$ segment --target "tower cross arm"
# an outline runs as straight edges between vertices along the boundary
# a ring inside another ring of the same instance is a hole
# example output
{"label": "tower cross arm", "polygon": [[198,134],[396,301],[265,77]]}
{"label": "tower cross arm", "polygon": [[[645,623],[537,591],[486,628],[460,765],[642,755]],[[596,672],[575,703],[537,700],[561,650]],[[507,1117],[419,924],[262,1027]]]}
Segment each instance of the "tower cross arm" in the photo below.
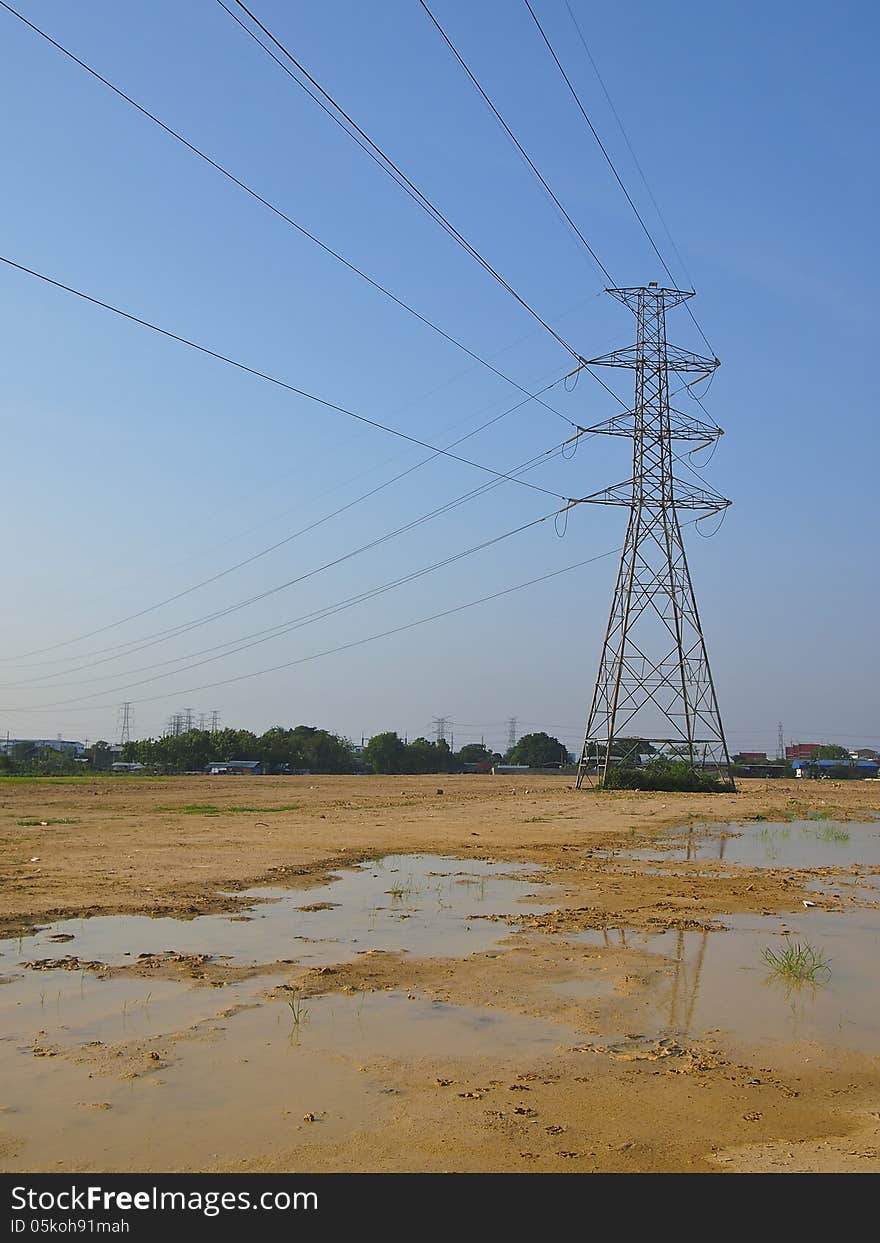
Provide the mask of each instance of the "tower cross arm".
{"label": "tower cross arm", "polygon": [[[725,433],[721,427],[669,407],[671,439],[694,441],[706,444],[713,442]],[[579,430],[577,436],[570,438],[574,440],[583,435],[603,435],[625,437],[633,437],[636,431],[637,417],[634,411],[625,411]]]}
{"label": "tower cross arm", "polygon": [[732,502],[710,488],[693,487],[679,480],[674,480],[674,496],[658,491],[654,496],[651,489],[645,487],[645,481],[629,479],[575,500],[569,504],[596,504],[631,507],[639,503],[646,508],[702,510],[708,513],[720,512],[730,506]]}
{"label": "tower cross arm", "polygon": [[[664,361],[666,371],[710,375],[721,364],[719,359],[706,357],[673,345],[667,345]],[[646,357],[645,349],[636,344],[589,359],[582,360],[583,365],[592,366],[603,366],[633,369],[651,365],[652,361],[650,354]]]}

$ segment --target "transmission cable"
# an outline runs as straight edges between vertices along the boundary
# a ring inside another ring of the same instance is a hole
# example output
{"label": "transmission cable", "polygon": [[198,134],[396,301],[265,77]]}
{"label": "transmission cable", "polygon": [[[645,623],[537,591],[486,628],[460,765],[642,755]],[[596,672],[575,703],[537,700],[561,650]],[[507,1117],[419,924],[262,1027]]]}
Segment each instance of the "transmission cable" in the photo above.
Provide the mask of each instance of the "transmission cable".
{"label": "transmission cable", "polygon": [[[0,254],[0,261],[10,267],[136,324],[232,367],[270,383],[314,403],[438,454],[497,477],[505,478],[504,473],[430,444],[401,430],[365,416],[244,363],[151,322]],[[523,486],[563,500],[569,499],[535,484],[519,481]]]}
{"label": "transmission cable", "polygon": [[[74,657],[63,658],[63,662],[96,656],[104,658],[64,671],[72,673],[132,655],[234,613],[306,581],[355,557],[382,545],[500,486],[505,480],[491,480],[373,539],[291,579],[207,614],[145,636]],[[515,467],[513,473],[517,476],[545,463],[561,453],[568,441],[564,441]],[[6,686],[21,687],[44,681],[62,671],[56,671]],[[589,435],[578,431],[577,436]],[[100,633],[105,627],[91,634]]]}
{"label": "transmission cable", "polygon": [[[379,546],[469,502],[501,485],[503,481],[492,480],[456,497],[410,521],[289,580],[215,611],[139,638],[83,654],[85,658],[110,654],[88,665],[79,665],[63,672],[70,673],[132,655],[217,620],[301,583]],[[533,469],[560,454],[565,441],[561,444],[545,451],[514,469],[519,473]],[[28,684],[44,680],[54,673],[27,680]],[[71,658],[65,658],[64,663],[68,663]],[[584,436],[591,433],[577,433]]]}
{"label": "transmission cable", "polygon": [[[230,566],[172,595],[125,616],[42,650],[48,651],[80,642],[138,619],[186,597],[273,552],[369,499],[436,459],[441,454],[433,453],[325,515]],[[446,448],[452,448],[485,430],[528,403],[529,397],[503,411],[453,442]],[[140,641],[131,639],[101,651],[127,649]],[[64,657],[40,663],[67,663],[88,654]],[[561,381],[557,380],[545,386],[545,392]],[[24,655],[34,655],[39,653],[31,652]]]}
{"label": "transmission cable", "polygon": [[[531,529],[564,511],[554,510],[519,526],[426,566],[335,603],[254,634],[194,653],[187,657],[178,657],[175,662],[166,662],[105,676],[112,678],[129,677],[141,672],[147,672],[168,663],[178,663],[182,660],[191,660],[188,665],[104,691],[100,691],[59,702],[57,706],[65,706],[101,695],[117,695],[123,691],[176,675],[255,647],[313,623],[325,620],[359,604],[376,598],[392,590],[428,575]],[[55,683],[40,689],[47,690],[89,684],[98,678],[69,683]],[[205,656],[205,659],[192,660],[193,656]],[[53,705],[40,705],[41,709]]]}
{"label": "transmission cable", "polygon": [[421,6],[474,86],[532,171],[544,189],[582,243],[608,282],[614,286],[615,281],[609,272],[524,148],[500,112],[463,58],[448,34],[424,0],[418,0]]}
{"label": "transmission cable", "polygon": [[[580,112],[587,124],[618,184],[625,196],[659,261],[674,287],[677,283],[644,220],[618,172],[614,163],[577,93],[559,58],[532,7],[530,0],[523,1],[569,90]],[[686,300],[684,305],[702,339],[714,357],[714,351]]]}
{"label": "transmission cable", "polygon": [[[188,139],[93,68],[14,8],[4,0],[0,0],[0,6],[16,17],[38,35],[121,99],[291,227],[368,284],[468,356],[523,393],[528,391],[519,383],[435,323],[325,242]],[[570,420],[546,403],[538,401],[544,408],[571,424]],[[531,394],[537,401],[539,395]]]}
{"label": "transmission cable", "polygon": [[372,153],[371,158],[399,185],[489,274],[578,361],[582,361],[581,355],[518,293],[382,149],[354,120],[329,92],[324,89],[287,48],[256,16],[241,0],[232,0],[238,7],[319,94],[319,100],[298,75],[286,68],[246,23],[241,20],[222,0],[216,0],[221,8],[277,63],[281,63],[292,80],[310,95],[349,137],[363,140],[357,144],[363,148],[365,142]]}
{"label": "transmission cable", "polygon": [[[521,583],[399,626],[303,657],[268,668],[254,671],[203,685],[164,693],[131,701],[132,705],[154,702],[180,695],[186,695],[247,680],[251,678],[278,672],[328,656],[351,650],[380,639],[397,635],[434,621],[443,619],[547,581],[606,558],[620,554],[623,548],[617,547]],[[5,708],[6,711],[36,712],[44,710],[57,711],[78,711],[79,707],[63,708],[48,708],[38,707]],[[690,526],[695,520],[691,519],[680,526]],[[99,708],[108,705],[93,705]]]}
{"label": "transmission cable", "polygon": [[695,287],[684,260],[672,234],[655,196],[602,76],[592,52],[568,0],[563,0],[582,46],[617,124],[647,193],[691,289]]}

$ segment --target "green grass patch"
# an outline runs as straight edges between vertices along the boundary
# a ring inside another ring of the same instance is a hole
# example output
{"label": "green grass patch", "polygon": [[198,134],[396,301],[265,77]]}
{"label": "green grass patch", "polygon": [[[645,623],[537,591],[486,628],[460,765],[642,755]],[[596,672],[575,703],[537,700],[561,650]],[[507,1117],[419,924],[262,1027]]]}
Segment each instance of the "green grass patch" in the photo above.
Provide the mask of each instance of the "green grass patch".
{"label": "green grass patch", "polygon": [[44,819],[30,818],[16,820],[17,825],[23,827],[39,827],[61,825],[67,825],[79,823],[78,819],[68,818],[48,818]]}
{"label": "green grass patch", "polygon": [[158,806],[155,811],[162,813],[172,813],[190,815],[198,815],[215,816],[221,814],[221,808],[214,805],[200,804],[187,804],[189,805],[169,806]]}
{"label": "green grass patch", "polygon": [[209,804],[189,804],[176,806],[159,806],[155,810],[161,813],[175,813],[189,815],[217,816],[223,814],[275,814],[298,810],[301,804],[287,804],[275,806],[240,806],[236,805],[223,807]]}
{"label": "green grass patch", "polygon": [[774,973],[793,983],[821,983],[828,979],[831,973],[830,964],[822,952],[808,943],[788,942],[783,950],[777,952],[769,946],[762,951],[762,958]]}
{"label": "green grass patch", "polygon": [[849,831],[834,825],[829,825],[821,829],[813,830],[804,830],[820,841],[828,843],[845,843],[850,841],[850,835]]}
{"label": "green grass patch", "polygon": [[234,814],[254,813],[267,814],[274,814],[300,810],[301,804],[282,804],[284,805],[258,807],[254,806],[230,806],[224,809],[226,812]]}

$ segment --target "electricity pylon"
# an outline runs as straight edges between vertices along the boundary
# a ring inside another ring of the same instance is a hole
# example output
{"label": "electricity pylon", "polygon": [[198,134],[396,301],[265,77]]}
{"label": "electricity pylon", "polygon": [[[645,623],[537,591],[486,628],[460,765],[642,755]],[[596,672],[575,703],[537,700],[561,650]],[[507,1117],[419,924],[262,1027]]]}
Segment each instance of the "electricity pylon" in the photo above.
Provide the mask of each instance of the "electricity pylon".
{"label": "electricity pylon", "polygon": [[701,511],[701,516],[722,512],[730,502],[705,486],[696,486],[675,477],[673,445],[675,441],[693,442],[697,448],[715,442],[723,430],[670,406],[669,373],[691,374],[697,379],[710,375],[720,363],[666,343],[666,310],[692,297],[692,292],[661,288],[654,283],[646,287],[607,290],[634,313],[638,325],[635,345],[586,361],[591,365],[634,369],[635,397],[632,410],[615,415],[587,431],[633,439],[632,478],[587,497],[583,501],[629,508],[629,519],[578,770],[577,787],[593,775],[604,781],[610,768],[627,754],[626,738],[644,739],[662,753],[686,759],[692,766],[713,771],[733,785],[731,766],[679,522],[679,510]]}

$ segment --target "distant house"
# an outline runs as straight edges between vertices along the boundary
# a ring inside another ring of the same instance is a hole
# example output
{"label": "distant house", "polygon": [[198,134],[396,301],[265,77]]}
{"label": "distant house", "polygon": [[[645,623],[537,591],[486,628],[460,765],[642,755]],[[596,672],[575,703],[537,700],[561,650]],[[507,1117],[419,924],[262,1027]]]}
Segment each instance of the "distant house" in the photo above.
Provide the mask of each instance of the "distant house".
{"label": "distant house", "polygon": [[216,762],[208,765],[206,771],[212,775],[262,775],[263,771],[262,763],[257,760],[230,760],[232,761]]}
{"label": "distant house", "polygon": [[40,749],[49,749],[76,757],[81,756],[85,749],[84,743],[70,740],[64,740],[60,738],[46,739],[28,739],[4,738],[0,742],[0,752],[11,754],[15,747],[21,745],[28,745]]}
{"label": "distant house", "polygon": [[846,779],[869,779],[876,778],[880,769],[880,762],[866,759],[854,760],[826,759],[796,760],[791,764],[797,778],[819,778],[831,776]]}
{"label": "distant house", "polygon": [[735,762],[745,764],[765,764],[769,761],[766,752],[761,752],[741,751],[734,758]]}
{"label": "distant house", "polygon": [[792,761],[797,760],[810,760],[822,744],[818,743],[798,743],[785,746],[785,758]]}
{"label": "distant house", "polygon": [[128,762],[116,761],[111,764],[111,771],[114,772],[125,773],[123,772],[134,773],[144,771],[144,764],[137,762]]}
{"label": "distant house", "polygon": [[530,765],[496,764],[491,768],[492,774],[511,774],[526,773],[530,771]]}

